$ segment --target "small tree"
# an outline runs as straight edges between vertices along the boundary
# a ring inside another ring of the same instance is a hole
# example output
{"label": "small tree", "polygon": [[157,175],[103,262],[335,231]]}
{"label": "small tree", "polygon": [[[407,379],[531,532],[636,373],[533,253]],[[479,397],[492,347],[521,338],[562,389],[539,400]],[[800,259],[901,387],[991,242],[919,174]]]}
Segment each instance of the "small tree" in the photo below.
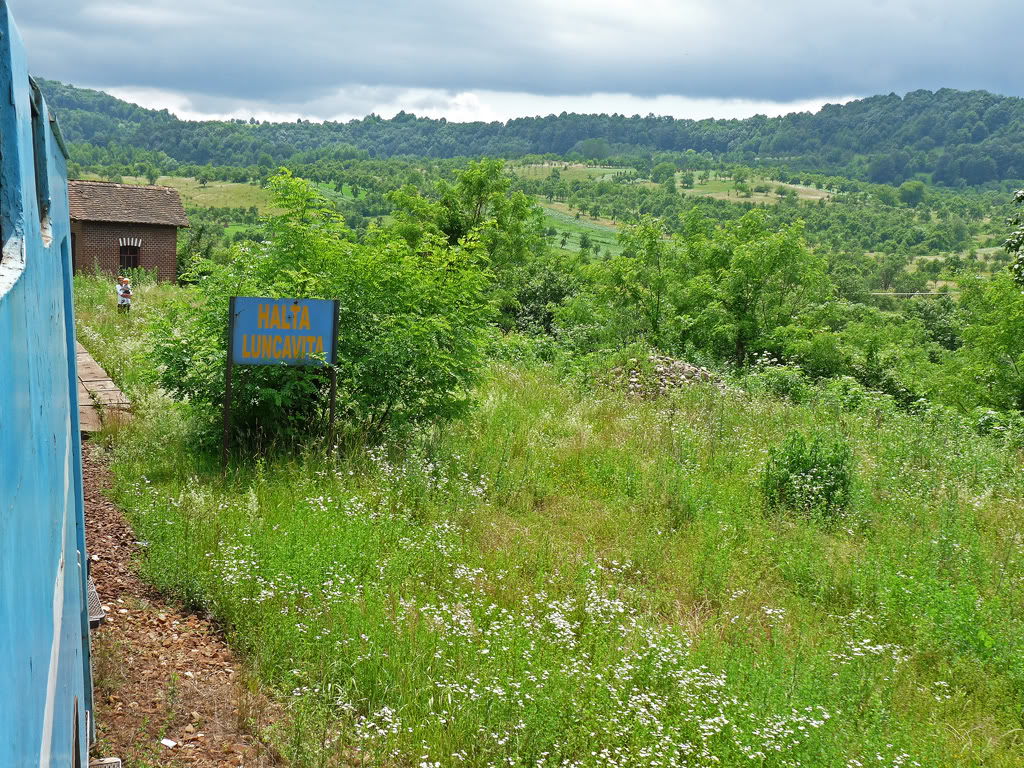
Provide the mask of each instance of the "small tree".
{"label": "small tree", "polygon": [[925,188],[923,182],[914,180],[916,181],[907,181],[900,185],[898,192],[901,201],[909,207],[915,207],[924,201],[925,193]]}
{"label": "small tree", "polygon": [[698,211],[693,210],[684,219],[683,237],[686,247],[686,270],[691,276],[685,283],[676,313],[684,333],[700,345],[713,347],[725,355],[730,347],[737,365],[743,365],[751,351],[759,351],[775,329],[790,324],[807,306],[822,298],[826,284],[824,256],[810,251],[803,238],[803,224],[799,221],[773,232],[764,210],[754,210],[714,231]]}
{"label": "small tree", "polygon": [[1014,199],[1015,204],[1019,207],[1017,212],[1010,219],[1010,223],[1014,228],[1004,246],[1007,251],[1014,259],[1010,267],[1014,280],[1024,290],[1024,207],[1024,190],[1017,190]]}
{"label": "small tree", "polygon": [[583,254],[589,252],[592,246],[592,241],[590,235],[585,232],[580,235],[580,250]]}
{"label": "small tree", "polygon": [[[492,277],[482,266],[482,246],[474,237],[452,246],[438,233],[428,232],[412,246],[398,233],[371,229],[366,243],[355,243],[333,203],[322,196],[314,185],[285,172],[270,179],[276,207],[285,213],[266,222],[266,243],[236,246],[224,265],[207,262],[198,292],[188,294],[161,327],[155,352],[162,369],[162,387],[206,415],[206,437],[216,434],[216,414],[223,403],[228,301],[231,295],[339,299],[340,307],[337,369],[339,414],[350,430],[374,436],[392,428],[445,421],[465,411],[482,368],[484,336],[494,312],[486,291]],[[233,423],[238,433],[261,439],[280,437],[298,440],[311,434],[322,423],[328,380],[324,369],[253,366],[240,370],[233,380]]]}
{"label": "small tree", "polygon": [[654,166],[651,172],[651,180],[656,183],[663,183],[670,178],[674,178],[676,171],[676,166],[669,162],[661,162]]}
{"label": "small tree", "polygon": [[623,252],[609,261],[604,274],[605,289],[612,304],[619,312],[636,315],[637,331],[645,336],[654,345],[660,344],[664,332],[665,320],[669,310],[669,290],[673,283],[678,255],[674,242],[664,239],[664,226],[660,220],[645,216],[638,224],[626,227],[619,236]]}

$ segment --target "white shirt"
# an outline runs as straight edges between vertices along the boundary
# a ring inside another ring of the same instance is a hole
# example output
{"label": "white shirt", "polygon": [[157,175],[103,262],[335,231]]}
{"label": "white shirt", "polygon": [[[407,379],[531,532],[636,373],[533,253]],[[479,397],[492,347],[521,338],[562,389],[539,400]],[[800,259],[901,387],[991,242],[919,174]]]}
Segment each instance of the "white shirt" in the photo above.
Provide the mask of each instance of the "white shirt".
{"label": "white shirt", "polygon": [[117,284],[116,289],[118,300],[118,305],[130,305],[130,286],[123,284]]}

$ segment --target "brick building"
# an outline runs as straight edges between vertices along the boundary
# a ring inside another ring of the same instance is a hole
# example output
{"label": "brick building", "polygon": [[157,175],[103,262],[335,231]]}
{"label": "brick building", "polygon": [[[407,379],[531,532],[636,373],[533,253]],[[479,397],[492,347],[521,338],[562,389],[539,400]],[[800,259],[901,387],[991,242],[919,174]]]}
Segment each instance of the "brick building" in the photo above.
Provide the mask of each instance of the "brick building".
{"label": "brick building", "polygon": [[98,267],[100,271],[114,276],[128,268],[143,268],[156,271],[159,279],[169,281],[176,280],[177,255],[177,229],[190,226],[179,195],[176,189],[157,186],[140,186],[91,181],[69,181],[68,188],[71,235],[72,264],[75,272],[92,272]]}

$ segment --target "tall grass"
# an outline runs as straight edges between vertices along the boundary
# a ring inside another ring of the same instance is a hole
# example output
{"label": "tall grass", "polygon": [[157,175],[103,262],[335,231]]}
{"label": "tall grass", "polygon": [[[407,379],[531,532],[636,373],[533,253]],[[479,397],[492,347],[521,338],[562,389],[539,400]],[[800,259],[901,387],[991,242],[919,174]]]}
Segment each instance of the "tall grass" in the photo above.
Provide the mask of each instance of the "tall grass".
{"label": "tall grass", "polygon": [[[330,457],[310,451],[237,465],[226,475],[187,446],[187,411],[154,396],[140,402],[141,415],[114,445],[115,495],[146,545],[143,571],[151,582],[216,615],[258,673],[288,700],[291,717],[280,747],[297,765],[328,765],[340,760],[371,765],[1019,765],[1024,758],[1021,738],[1024,680],[1020,641],[1024,550],[1020,514],[1024,488],[1020,456],[942,416],[907,416],[869,399],[854,411],[821,394],[800,405],[698,385],[646,403],[615,392],[573,388],[550,364],[494,364],[472,417],[399,446],[368,448]],[[792,430],[842,433],[857,458],[848,509],[827,527],[801,514],[766,514],[758,480],[770,450]]]}

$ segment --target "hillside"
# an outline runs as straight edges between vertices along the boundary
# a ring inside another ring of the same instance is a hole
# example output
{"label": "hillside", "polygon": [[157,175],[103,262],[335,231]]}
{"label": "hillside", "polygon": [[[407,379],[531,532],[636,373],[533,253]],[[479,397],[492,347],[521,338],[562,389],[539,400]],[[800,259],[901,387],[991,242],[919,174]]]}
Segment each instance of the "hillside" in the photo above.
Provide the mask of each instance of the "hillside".
{"label": "hillside", "polygon": [[40,79],[47,100],[56,111],[75,155],[88,150],[80,145],[153,151],[181,163],[272,167],[305,152],[346,145],[376,156],[412,155],[444,158],[485,155],[511,157],[529,154],[646,155],[659,151],[707,153],[727,160],[833,172],[877,182],[898,184],[917,174],[929,174],[934,182],[953,186],[1024,177],[1024,99],[999,96],[983,91],[938,90],[874,96],[842,105],[827,105],[815,114],[796,113],[776,118],[756,116],[743,120],[677,120],[672,117],[564,114],[514,119],[507,122],[452,123],[403,113],[387,120],[375,115],[344,123],[273,123],[254,121],[182,121],[167,111],[146,110],[103,93]]}
{"label": "hillside", "polygon": [[[177,306],[191,306],[200,297],[189,287],[143,284],[131,324],[119,322],[105,281],[87,276],[75,283],[81,335],[139,403],[136,421],[112,437],[114,497],[147,547],[140,566],[145,580],[212,615],[260,681],[289,704],[272,744],[294,765],[499,765],[1020,766],[1021,603],[1024,563],[1018,540],[1022,477],[1014,450],[947,412],[906,413],[886,397],[838,382],[809,389],[800,404],[769,392],[778,368],[733,378],[726,387],[686,383],[656,398],[636,397],[572,373],[580,362],[559,354],[544,364],[528,352],[543,349],[515,335],[495,347],[520,362],[491,361],[475,394],[479,407],[440,431],[327,456],[311,446],[238,461],[223,475],[213,458],[188,441],[195,413],[152,389],[153,355]],[[780,443],[817,430],[850,446],[841,466],[851,482],[847,507],[776,510],[764,500],[764,470]]]}

